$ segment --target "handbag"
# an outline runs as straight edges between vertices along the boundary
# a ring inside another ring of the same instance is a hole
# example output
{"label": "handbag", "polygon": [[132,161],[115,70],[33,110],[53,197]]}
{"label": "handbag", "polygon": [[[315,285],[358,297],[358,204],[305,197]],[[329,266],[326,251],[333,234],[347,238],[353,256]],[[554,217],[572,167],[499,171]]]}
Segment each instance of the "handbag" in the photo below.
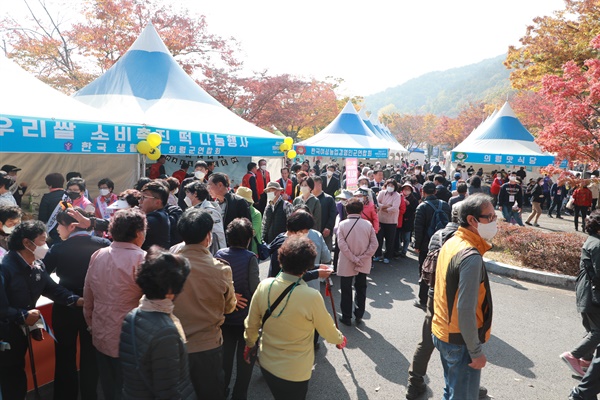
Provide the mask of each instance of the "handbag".
{"label": "handbag", "polygon": [[574,208],[574,200],[575,200],[573,196],[571,196],[567,203],[565,207],[566,208],[570,210],[573,210]]}
{"label": "handbag", "polygon": [[257,247],[257,256],[259,260],[263,261],[269,258],[271,253],[269,245],[263,242],[263,243],[258,242],[258,241],[255,236],[253,239]]}
{"label": "handbag", "polygon": [[267,319],[271,316],[272,312],[280,303],[285,297],[298,283],[293,283],[286,288],[270,307],[266,311],[263,317],[261,325],[258,332],[258,336],[256,341],[254,345],[251,349],[248,354],[248,360],[245,360],[251,364],[255,362],[258,357],[259,344],[261,339],[264,325]]}

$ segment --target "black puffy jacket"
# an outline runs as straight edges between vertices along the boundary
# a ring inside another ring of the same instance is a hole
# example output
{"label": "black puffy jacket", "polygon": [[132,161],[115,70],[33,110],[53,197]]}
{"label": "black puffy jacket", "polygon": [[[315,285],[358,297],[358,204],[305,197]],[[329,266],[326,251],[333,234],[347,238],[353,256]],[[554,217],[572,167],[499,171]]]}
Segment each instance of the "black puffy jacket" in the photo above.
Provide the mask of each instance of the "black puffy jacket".
{"label": "black puffy jacket", "polygon": [[[135,309],[128,314],[123,323],[120,340],[119,353],[123,374],[123,399],[183,399],[187,400],[197,399],[190,379],[188,365],[188,356],[186,347],[169,315],[161,312],[148,312]],[[135,314],[135,338],[132,334],[132,322]],[[137,353],[137,360],[134,354],[134,340]]]}

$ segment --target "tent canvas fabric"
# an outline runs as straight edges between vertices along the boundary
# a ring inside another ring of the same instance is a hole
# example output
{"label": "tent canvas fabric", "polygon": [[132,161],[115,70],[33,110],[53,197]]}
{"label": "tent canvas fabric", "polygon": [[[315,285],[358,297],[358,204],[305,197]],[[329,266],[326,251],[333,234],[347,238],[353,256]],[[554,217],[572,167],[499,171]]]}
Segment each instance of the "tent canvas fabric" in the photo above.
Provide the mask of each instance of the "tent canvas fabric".
{"label": "tent canvas fabric", "polygon": [[344,108],[330,124],[314,136],[299,143],[295,147],[298,154],[308,156],[316,156],[366,158],[388,158],[389,143],[374,134],[360,117],[351,102],[348,102]]}
{"label": "tent canvas fabric", "polygon": [[[37,79],[7,58],[0,56],[0,85],[8,95],[0,97],[0,152],[43,153],[82,153],[91,152],[91,133],[99,130],[99,123],[104,126],[105,130],[114,132],[116,127],[109,119],[105,113],[85,105],[54,89]],[[87,131],[87,136],[82,132]]]}
{"label": "tent canvas fabric", "polygon": [[[281,138],[246,121],[222,105],[205,91],[183,70],[170,53],[153,26],[149,23],[130,48],[107,72],[73,95],[75,99],[108,113],[116,120],[146,127],[161,134],[163,141],[160,148],[162,154],[211,156],[237,155],[256,156],[280,156],[279,145],[283,142]],[[144,138],[144,134],[138,134],[136,142]]]}
{"label": "tent canvas fabric", "polygon": [[451,151],[453,162],[464,162],[472,164],[486,164],[543,167],[553,164],[555,160],[554,156],[543,152],[535,142],[532,134],[521,124],[507,101],[502,108],[492,117],[483,122],[469,137]]}
{"label": "tent canvas fabric", "polygon": [[[80,103],[66,95],[50,87],[5,57],[0,56],[0,85],[10,96],[0,96],[0,165],[11,164],[23,169],[18,172],[18,182],[28,182],[28,190],[23,200],[24,204],[29,205],[29,194],[34,194],[33,202],[39,204],[42,195],[48,191],[44,178],[48,173],[57,172],[64,175],[71,171],[79,171],[86,178],[90,193],[97,195],[96,183],[102,178],[109,177],[115,182],[115,190],[131,187],[139,175],[138,158],[137,154],[112,156],[88,154],[77,154],[76,147],[85,141],[79,137],[79,120],[86,120],[83,124],[97,128],[97,122],[106,120],[105,116],[99,111]],[[72,132],[68,129],[57,129],[72,127],[76,128]],[[37,212],[34,206],[33,213]]]}
{"label": "tent canvas fabric", "polygon": [[378,126],[378,123],[372,114],[370,119],[367,115],[364,107],[360,110],[359,115],[363,121],[376,136],[388,143],[389,148],[392,152],[407,153],[407,150],[393,137],[391,133],[387,128],[388,127]]}

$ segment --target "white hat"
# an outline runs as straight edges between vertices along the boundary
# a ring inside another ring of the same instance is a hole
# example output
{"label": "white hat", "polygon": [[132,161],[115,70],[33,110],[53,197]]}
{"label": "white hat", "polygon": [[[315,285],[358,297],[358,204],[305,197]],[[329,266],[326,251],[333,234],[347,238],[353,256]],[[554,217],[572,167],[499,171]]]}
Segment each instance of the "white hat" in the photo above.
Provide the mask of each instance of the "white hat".
{"label": "white hat", "polygon": [[120,199],[119,199],[107,207],[108,209],[113,210],[118,210],[131,208],[129,204],[127,201]]}

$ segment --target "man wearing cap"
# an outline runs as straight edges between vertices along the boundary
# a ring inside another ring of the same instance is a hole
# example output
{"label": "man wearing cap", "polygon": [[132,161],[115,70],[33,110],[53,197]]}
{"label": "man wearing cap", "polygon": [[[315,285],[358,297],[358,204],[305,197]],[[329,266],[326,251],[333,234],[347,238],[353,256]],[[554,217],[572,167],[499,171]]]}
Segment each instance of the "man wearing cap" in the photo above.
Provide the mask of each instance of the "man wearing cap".
{"label": "man wearing cap", "polygon": [[20,184],[16,182],[17,176],[17,172],[22,170],[14,165],[3,165],[0,169],[8,174],[8,176],[12,179],[13,183],[9,188],[9,190],[12,194],[16,202],[20,207],[21,203],[22,197],[26,191],[28,186],[26,182],[21,182]]}
{"label": "man wearing cap", "polygon": [[239,186],[236,191],[236,195],[243,198],[248,204],[251,217],[251,221],[254,232],[254,235],[250,245],[250,250],[258,256],[258,245],[262,240],[262,215],[259,211],[254,208],[253,204],[252,193],[250,189],[242,186]]}
{"label": "man wearing cap", "polygon": [[293,205],[282,198],[283,189],[278,182],[269,182],[264,190],[267,198],[267,205],[263,216],[262,227],[262,240],[266,243],[270,243],[281,233],[286,232],[286,224],[287,218],[293,211]]}
{"label": "man wearing cap", "polygon": [[[415,246],[415,250],[419,255],[419,276],[421,276],[422,266],[428,251],[428,247],[431,237],[428,233],[429,228],[433,220],[435,211],[434,207],[441,207],[447,216],[447,220],[450,221],[451,215],[451,209],[447,202],[441,200],[436,197],[436,187],[435,183],[428,181],[423,184],[423,189],[424,200],[417,208],[415,214],[415,224],[414,228]],[[419,308],[425,310],[428,296],[428,291],[429,287],[425,281],[421,280],[419,282],[420,291],[419,289],[418,300],[415,301],[414,305]]]}
{"label": "man wearing cap", "polygon": [[458,181],[462,179],[461,173],[459,172],[455,172],[454,177],[454,179],[451,184],[451,190],[452,192],[456,190],[457,188]]}

